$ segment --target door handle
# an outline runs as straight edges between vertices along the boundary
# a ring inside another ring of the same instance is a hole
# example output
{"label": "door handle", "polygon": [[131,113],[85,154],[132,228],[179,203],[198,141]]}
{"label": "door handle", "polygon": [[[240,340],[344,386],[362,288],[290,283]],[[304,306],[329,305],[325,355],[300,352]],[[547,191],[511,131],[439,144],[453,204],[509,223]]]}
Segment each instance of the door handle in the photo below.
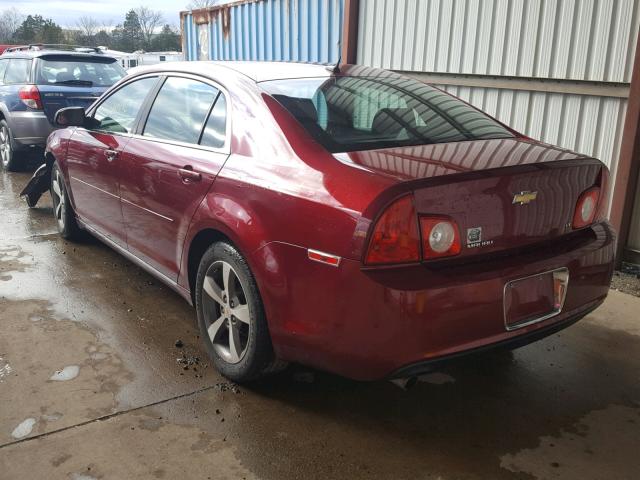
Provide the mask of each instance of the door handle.
{"label": "door handle", "polygon": [[202,179],[202,175],[198,172],[194,171],[192,166],[188,165],[178,170],[178,174],[184,183],[191,183],[200,181]]}
{"label": "door handle", "polygon": [[114,150],[108,149],[104,151],[105,156],[107,160],[107,161],[111,162],[116,159],[117,155],[118,157],[118,152]]}

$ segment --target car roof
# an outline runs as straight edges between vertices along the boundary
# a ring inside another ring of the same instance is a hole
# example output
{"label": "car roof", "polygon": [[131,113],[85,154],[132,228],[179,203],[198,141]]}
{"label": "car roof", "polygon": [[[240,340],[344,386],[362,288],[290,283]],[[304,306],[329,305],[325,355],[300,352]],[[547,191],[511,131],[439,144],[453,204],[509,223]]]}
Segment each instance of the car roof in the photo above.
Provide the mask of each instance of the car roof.
{"label": "car roof", "polygon": [[[291,62],[255,61],[182,61],[165,63],[148,66],[139,66],[129,70],[129,74],[174,72],[197,74],[207,76],[212,73],[215,67],[221,67],[257,82],[288,79],[328,77],[334,76],[333,65],[311,63]],[[353,76],[386,76],[395,74],[386,70],[376,68],[350,65],[341,65],[339,74]]]}
{"label": "car roof", "polygon": [[114,57],[100,53],[85,51],[78,51],[58,49],[53,49],[33,50],[29,49],[29,50],[6,51],[0,55],[0,58],[38,58],[43,56],[62,55],[66,56],[91,57],[103,59],[106,58],[116,60]]}

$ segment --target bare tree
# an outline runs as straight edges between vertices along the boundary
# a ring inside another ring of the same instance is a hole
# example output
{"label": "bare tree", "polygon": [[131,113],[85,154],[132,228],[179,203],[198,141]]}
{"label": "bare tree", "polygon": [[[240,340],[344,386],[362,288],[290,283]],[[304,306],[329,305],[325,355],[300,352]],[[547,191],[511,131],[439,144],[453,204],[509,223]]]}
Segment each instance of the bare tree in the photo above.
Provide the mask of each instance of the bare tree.
{"label": "bare tree", "polygon": [[99,22],[95,18],[87,16],[81,16],[76,22],[76,28],[80,31],[81,35],[88,38],[93,37],[97,33],[99,26]]}
{"label": "bare tree", "polygon": [[8,44],[11,40],[13,35],[22,23],[25,17],[14,7],[10,8],[5,10],[0,15],[0,41]]}
{"label": "bare tree", "polygon": [[150,45],[154,31],[163,24],[164,20],[162,13],[151,9],[145,6],[141,6],[134,10],[138,17],[138,19],[146,45]]}
{"label": "bare tree", "polygon": [[193,10],[203,8],[214,6],[218,4],[223,3],[221,0],[193,0],[192,2],[188,4],[186,8],[189,10]]}
{"label": "bare tree", "polygon": [[103,30],[109,32],[112,30],[113,30],[114,25],[114,21],[111,19],[107,20],[103,20],[99,29],[99,30]]}

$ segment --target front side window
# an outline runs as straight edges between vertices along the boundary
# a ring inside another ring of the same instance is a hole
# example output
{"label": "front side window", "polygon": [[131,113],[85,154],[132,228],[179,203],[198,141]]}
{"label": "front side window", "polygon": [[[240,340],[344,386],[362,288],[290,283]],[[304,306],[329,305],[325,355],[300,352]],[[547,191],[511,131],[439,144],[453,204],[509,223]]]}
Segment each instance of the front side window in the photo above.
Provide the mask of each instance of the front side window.
{"label": "front side window", "polygon": [[20,84],[29,83],[29,74],[32,61],[29,59],[10,59],[5,73],[4,82],[6,84]]}
{"label": "front side window", "polygon": [[92,87],[109,87],[125,76],[125,72],[115,59],[90,57],[82,59],[72,56],[49,56],[39,59],[36,74],[36,83],[42,85],[67,85]]}
{"label": "front side window", "polygon": [[144,101],[146,96],[153,87],[158,78],[155,77],[149,77],[132,82],[121,88],[111,95],[97,107],[93,117],[97,124],[94,129],[104,131],[116,133],[131,133],[135,124],[135,120]]}
{"label": "front side window", "polygon": [[430,86],[412,79],[398,76],[368,77],[345,77],[280,80],[263,82],[261,86],[292,114],[315,139],[332,153],[471,140],[514,137],[510,131],[488,116],[461,101]]}
{"label": "front side window", "polygon": [[198,143],[205,122],[219,91],[212,86],[196,80],[178,77],[169,77],[160,90],[150,111],[143,134],[145,136],[194,144]]}

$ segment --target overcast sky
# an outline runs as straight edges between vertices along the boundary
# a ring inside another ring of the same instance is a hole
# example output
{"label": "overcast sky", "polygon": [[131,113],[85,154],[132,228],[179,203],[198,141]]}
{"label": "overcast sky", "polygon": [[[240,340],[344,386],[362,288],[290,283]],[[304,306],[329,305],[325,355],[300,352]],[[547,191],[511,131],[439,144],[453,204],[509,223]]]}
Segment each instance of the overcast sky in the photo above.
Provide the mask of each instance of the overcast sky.
{"label": "overcast sky", "polygon": [[0,0],[0,11],[15,6],[23,15],[34,14],[39,14],[46,18],[50,18],[62,26],[75,26],[76,19],[83,15],[93,17],[102,22],[112,21],[113,25],[123,22],[126,12],[141,5],[145,5],[152,9],[162,11],[166,22],[175,26],[179,26],[179,12],[185,9],[190,0],[51,0],[47,1],[25,0]]}

